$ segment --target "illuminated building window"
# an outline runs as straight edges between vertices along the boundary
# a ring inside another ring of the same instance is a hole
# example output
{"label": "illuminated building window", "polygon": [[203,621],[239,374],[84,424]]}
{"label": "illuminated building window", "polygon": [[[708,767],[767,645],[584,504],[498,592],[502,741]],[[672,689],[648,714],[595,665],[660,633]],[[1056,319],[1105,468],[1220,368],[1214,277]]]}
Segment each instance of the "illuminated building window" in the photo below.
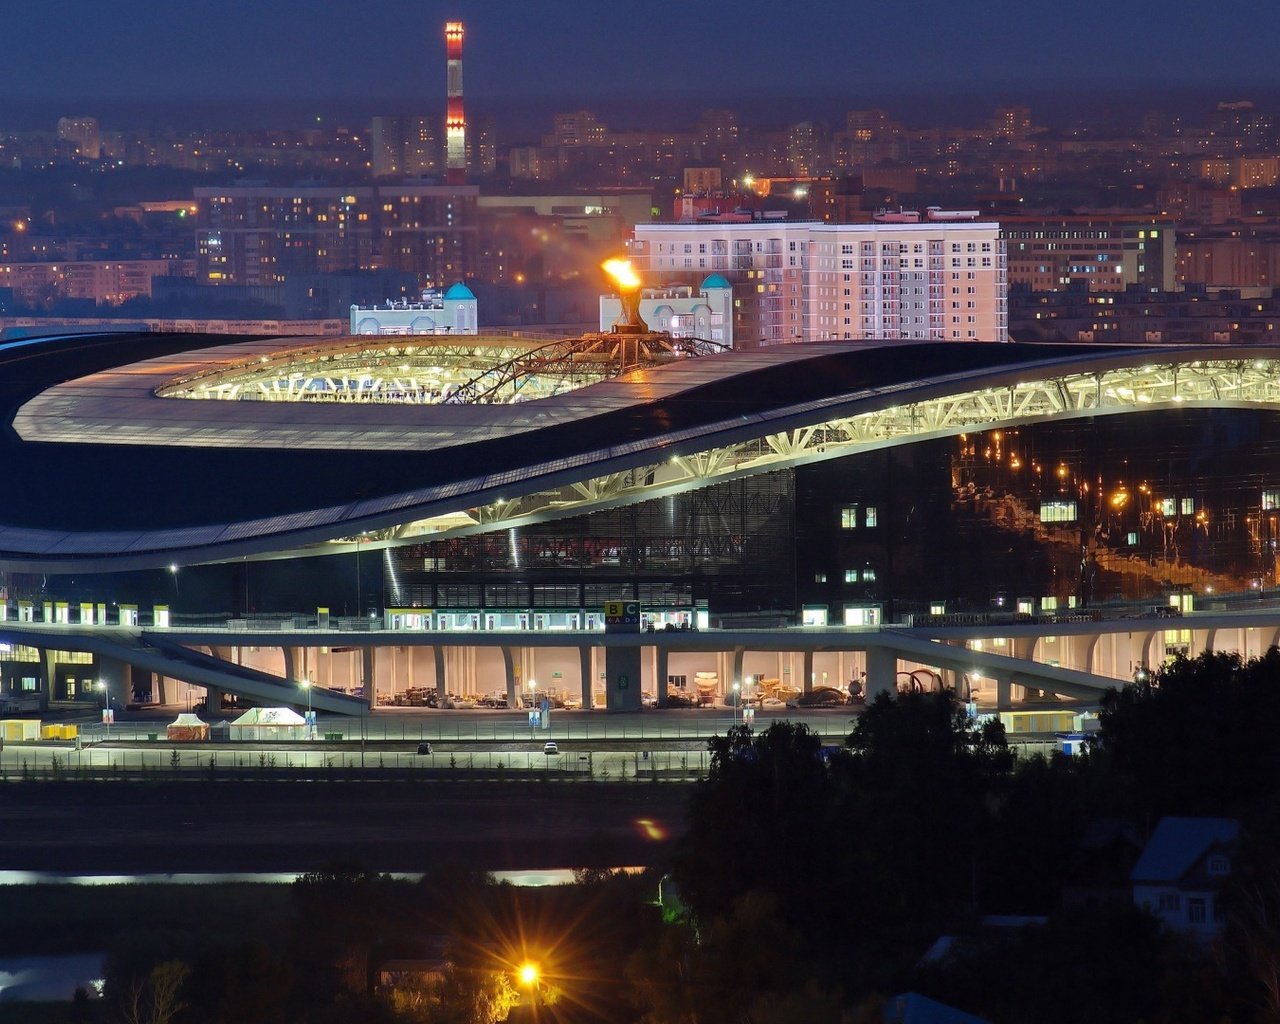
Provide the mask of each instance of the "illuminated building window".
{"label": "illuminated building window", "polygon": [[1040,518],[1042,523],[1054,523],[1075,522],[1078,517],[1077,501],[1051,501],[1041,503],[1040,510]]}
{"label": "illuminated building window", "polygon": [[865,515],[865,524],[868,528],[877,526],[878,516],[877,508],[874,506],[868,506]]}
{"label": "illuminated building window", "polygon": [[859,571],[856,569],[846,569],[844,572],[844,583],[857,583],[859,580]]}
{"label": "illuminated building window", "polygon": [[1261,500],[1263,510],[1270,511],[1280,509],[1280,490],[1263,490]]}
{"label": "illuminated building window", "polygon": [[858,526],[858,516],[859,506],[856,504],[848,504],[841,507],[841,529],[856,529]]}

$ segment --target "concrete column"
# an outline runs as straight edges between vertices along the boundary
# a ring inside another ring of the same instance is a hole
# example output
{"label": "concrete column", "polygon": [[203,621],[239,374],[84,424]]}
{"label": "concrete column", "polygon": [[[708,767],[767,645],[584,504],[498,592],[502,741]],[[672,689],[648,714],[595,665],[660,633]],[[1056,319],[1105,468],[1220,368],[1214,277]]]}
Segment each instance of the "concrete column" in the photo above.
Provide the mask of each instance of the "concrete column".
{"label": "concrete column", "polygon": [[159,704],[167,704],[168,689],[166,684],[167,678],[161,673],[157,673],[152,677],[150,672],[146,674],[151,677],[151,687],[152,699]]}
{"label": "concrete column", "polygon": [[655,688],[656,698],[659,706],[664,705],[668,697],[668,668],[669,652],[667,647],[663,644],[657,644],[654,649],[655,653]]}
{"label": "concrete column", "polygon": [[730,688],[735,681],[740,687],[743,683],[743,668],[745,648],[741,646],[736,646],[733,651],[732,664],[732,677],[729,683]]}
{"label": "concrete column", "polygon": [[221,705],[224,694],[221,688],[209,685],[205,687],[206,693],[206,715],[211,722],[221,717],[222,713],[222,709]]}
{"label": "concrete column", "polygon": [[297,672],[298,667],[297,663],[296,650],[288,646],[282,646],[283,664],[284,677],[290,681],[299,681],[300,678]]}
{"label": "concrete column", "polygon": [[594,646],[590,643],[584,642],[578,647],[580,663],[580,685],[581,707],[586,710],[592,710],[592,688],[594,675],[593,660]]}
{"label": "concrete column", "polygon": [[[1205,640],[1203,650],[1210,652],[1216,651],[1216,647],[1219,630],[1215,628],[1205,630]],[[1194,641],[1193,644],[1193,650],[1190,652],[1194,657],[1197,652],[1194,649]],[[1193,642],[1194,640],[1194,632],[1193,634]]]}
{"label": "concrete column", "polygon": [[361,648],[362,670],[362,680],[366,702],[369,708],[374,708],[376,704],[375,650],[371,645]]}
{"label": "concrete column", "polygon": [[518,705],[518,696],[512,649],[504,645],[501,649],[503,662],[508,705],[515,709]]}
{"label": "concrete column", "polygon": [[1152,632],[1144,632],[1132,635],[1136,637],[1137,646],[1133,653],[1133,670],[1145,665],[1150,669],[1154,668],[1151,661],[1151,644],[1156,634]]}
{"label": "concrete column", "polygon": [[446,677],[444,650],[442,646],[437,644],[432,647],[437,695],[441,706],[448,691]]}
{"label": "concrete column", "polygon": [[1101,638],[1101,634],[1095,634],[1087,640],[1083,661],[1082,670],[1086,672],[1096,673],[1095,664],[1097,647]]}
{"label": "concrete column", "polygon": [[814,670],[813,669],[813,656],[814,652],[811,648],[807,648],[803,651],[802,680],[802,684],[801,689],[804,694],[808,694],[812,692]]}
{"label": "concrete column", "polygon": [[41,652],[41,665],[44,677],[43,684],[39,690],[40,708],[42,713],[48,710],[52,692],[56,682],[56,671],[53,651],[46,649]]}
{"label": "concrete column", "polygon": [[869,703],[881,693],[896,694],[897,682],[897,667],[898,659],[895,652],[885,647],[871,646],[866,651],[867,676],[866,683],[866,698]]}
{"label": "concrete column", "polygon": [[605,647],[606,695],[606,709],[610,712],[634,711],[641,709],[641,648],[638,634],[634,638],[628,637],[622,642]]}
{"label": "concrete column", "polygon": [[1003,711],[1012,710],[1012,678],[1006,674],[995,674],[997,697],[997,709]]}

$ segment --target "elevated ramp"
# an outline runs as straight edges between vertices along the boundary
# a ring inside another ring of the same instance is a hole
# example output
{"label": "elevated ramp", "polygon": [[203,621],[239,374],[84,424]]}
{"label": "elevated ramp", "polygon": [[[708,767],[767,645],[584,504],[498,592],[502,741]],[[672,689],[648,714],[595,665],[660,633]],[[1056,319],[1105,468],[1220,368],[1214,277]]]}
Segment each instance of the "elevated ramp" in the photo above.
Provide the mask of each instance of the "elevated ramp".
{"label": "elevated ramp", "polygon": [[[0,640],[37,648],[90,653],[194,685],[236,694],[267,705],[306,706],[308,697],[294,681],[241,666],[185,647],[161,635],[126,628],[84,627],[22,623],[0,623]],[[357,716],[369,714],[368,703],[363,699],[312,686],[309,705],[317,711]]]}

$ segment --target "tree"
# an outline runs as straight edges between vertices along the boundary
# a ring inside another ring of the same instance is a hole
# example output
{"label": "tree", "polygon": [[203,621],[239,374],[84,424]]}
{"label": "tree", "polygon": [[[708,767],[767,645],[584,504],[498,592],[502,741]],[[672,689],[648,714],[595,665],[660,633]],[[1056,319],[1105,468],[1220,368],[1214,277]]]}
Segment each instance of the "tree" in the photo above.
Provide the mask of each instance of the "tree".
{"label": "tree", "polygon": [[168,1024],[188,1006],[182,997],[183,986],[190,972],[190,967],[181,961],[169,960],[156,966],[143,978],[135,979],[125,997],[122,1007],[122,1015],[126,1024]]}
{"label": "tree", "polygon": [[688,805],[689,830],[677,853],[676,874],[682,896],[699,919],[728,914],[737,895],[755,890],[772,893],[778,899],[780,911],[787,920],[811,920],[829,904],[832,896],[812,886],[814,870],[840,864],[843,829],[836,826],[840,801],[831,760],[824,757],[820,738],[803,724],[779,721],[757,735],[743,725],[710,740],[711,762],[707,778],[696,787]]}
{"label": "tree", "polygon": [[1181,656],[1149,679],[1109,692],[1103,697],[1096,771],[1102,773],[1120,808],[1152,819],[1167,814],[1200,815],[1240,815],[1270,798],[1280,764],[1280,651],[1273,647],[1262,656],[1245,661],[1239,655],[1207,651],[1192,660]]}

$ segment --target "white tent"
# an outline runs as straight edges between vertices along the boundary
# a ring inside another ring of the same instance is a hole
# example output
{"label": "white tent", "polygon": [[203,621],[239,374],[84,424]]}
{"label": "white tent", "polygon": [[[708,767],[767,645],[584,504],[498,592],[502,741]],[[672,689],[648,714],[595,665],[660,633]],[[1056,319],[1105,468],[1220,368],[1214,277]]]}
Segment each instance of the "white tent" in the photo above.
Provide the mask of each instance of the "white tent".
{"label": "white tent", "polygon": [[306,738],[306,724],[304,718],[289,708],[278,707],[276,708],[252,708],[235,721],[230,723],[231,736],[233,740],[300,740]]}
{"label": "white tent", "polygon": [[209,739],[209,726],[195,714],[181,713],[167,728],[167,739],[173,741],[204,741]]}

